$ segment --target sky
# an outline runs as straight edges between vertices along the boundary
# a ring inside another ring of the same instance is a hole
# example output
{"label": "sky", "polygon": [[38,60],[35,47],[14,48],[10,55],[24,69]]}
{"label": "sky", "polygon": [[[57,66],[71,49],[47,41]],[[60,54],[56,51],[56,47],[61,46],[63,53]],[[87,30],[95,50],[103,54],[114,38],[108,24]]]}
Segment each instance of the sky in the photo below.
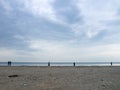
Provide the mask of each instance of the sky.
{"label": "sky", "polygon": [[111,61],[116,62],[120,62],[120,0],[0,0],[0,61],[9,61],[7,60],[16,61],[26,61],[24,62],[30,61],[45,62],[49,61],[58,62],[73,62],[71,61],[80,62],[107,62]]}

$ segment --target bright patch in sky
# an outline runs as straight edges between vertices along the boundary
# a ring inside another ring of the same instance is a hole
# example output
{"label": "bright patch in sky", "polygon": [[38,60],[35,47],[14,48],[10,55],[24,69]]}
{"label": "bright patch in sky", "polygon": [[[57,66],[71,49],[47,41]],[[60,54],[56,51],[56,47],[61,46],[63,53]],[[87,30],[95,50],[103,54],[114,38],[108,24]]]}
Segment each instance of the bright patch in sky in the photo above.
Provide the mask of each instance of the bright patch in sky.
{"label": "bright patch in sky", "polygon": [[6,61],[10,60],[15,61],[40,61],[38,62],[47,61],[79,61],[77,62],[84,61],[94,61],[98,62],[103,61],[120,61],[120,29],[120,0],[0,0],[0,61]]}

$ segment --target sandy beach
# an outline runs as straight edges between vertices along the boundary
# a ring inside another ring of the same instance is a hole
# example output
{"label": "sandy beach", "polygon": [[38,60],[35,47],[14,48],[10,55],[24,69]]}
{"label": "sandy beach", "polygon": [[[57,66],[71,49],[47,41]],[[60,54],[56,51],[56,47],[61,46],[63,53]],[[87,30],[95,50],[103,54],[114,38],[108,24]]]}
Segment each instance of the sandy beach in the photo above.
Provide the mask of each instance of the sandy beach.
{"label": "sandy beach", "polygon": [[105,67],[103,66],[99,67],[93,66],[95,67],[31,67],[24,66],[16,67],[5,67],[1,66],[0,69],[0,90],[120,90],[120,67],[116,66],[112,67]]}

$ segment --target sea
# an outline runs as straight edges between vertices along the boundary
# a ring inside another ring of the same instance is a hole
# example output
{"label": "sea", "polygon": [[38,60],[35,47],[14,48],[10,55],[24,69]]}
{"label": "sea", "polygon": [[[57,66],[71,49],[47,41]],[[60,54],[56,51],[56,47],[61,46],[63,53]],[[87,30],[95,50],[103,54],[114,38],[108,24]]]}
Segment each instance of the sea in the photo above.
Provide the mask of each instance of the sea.
{"label": "sea", "polygon": [[[111,62],[11,62],[11,66],[49,66],[50,63],[50,66],[115,66],[120,66],[120,62],[112,62],[112,65],[111,64]],[[8,66],[8,62],[0,62],[0,66]]]}

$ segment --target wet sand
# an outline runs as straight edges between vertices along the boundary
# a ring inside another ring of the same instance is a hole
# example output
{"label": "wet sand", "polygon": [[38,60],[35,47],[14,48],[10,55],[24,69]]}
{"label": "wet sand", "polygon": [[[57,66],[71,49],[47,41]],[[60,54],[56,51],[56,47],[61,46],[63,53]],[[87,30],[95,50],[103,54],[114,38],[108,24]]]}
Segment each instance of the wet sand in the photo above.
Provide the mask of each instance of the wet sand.
{"label": "wet sand", "polygon": [[0,90],[120,90],[120,67],[116,66],[112,67],[105,67],[103,66],[99,67],[93,66],[95,67],[29,67],[25,66],[17,67],[2,67],[1,65],[0,70]]}

